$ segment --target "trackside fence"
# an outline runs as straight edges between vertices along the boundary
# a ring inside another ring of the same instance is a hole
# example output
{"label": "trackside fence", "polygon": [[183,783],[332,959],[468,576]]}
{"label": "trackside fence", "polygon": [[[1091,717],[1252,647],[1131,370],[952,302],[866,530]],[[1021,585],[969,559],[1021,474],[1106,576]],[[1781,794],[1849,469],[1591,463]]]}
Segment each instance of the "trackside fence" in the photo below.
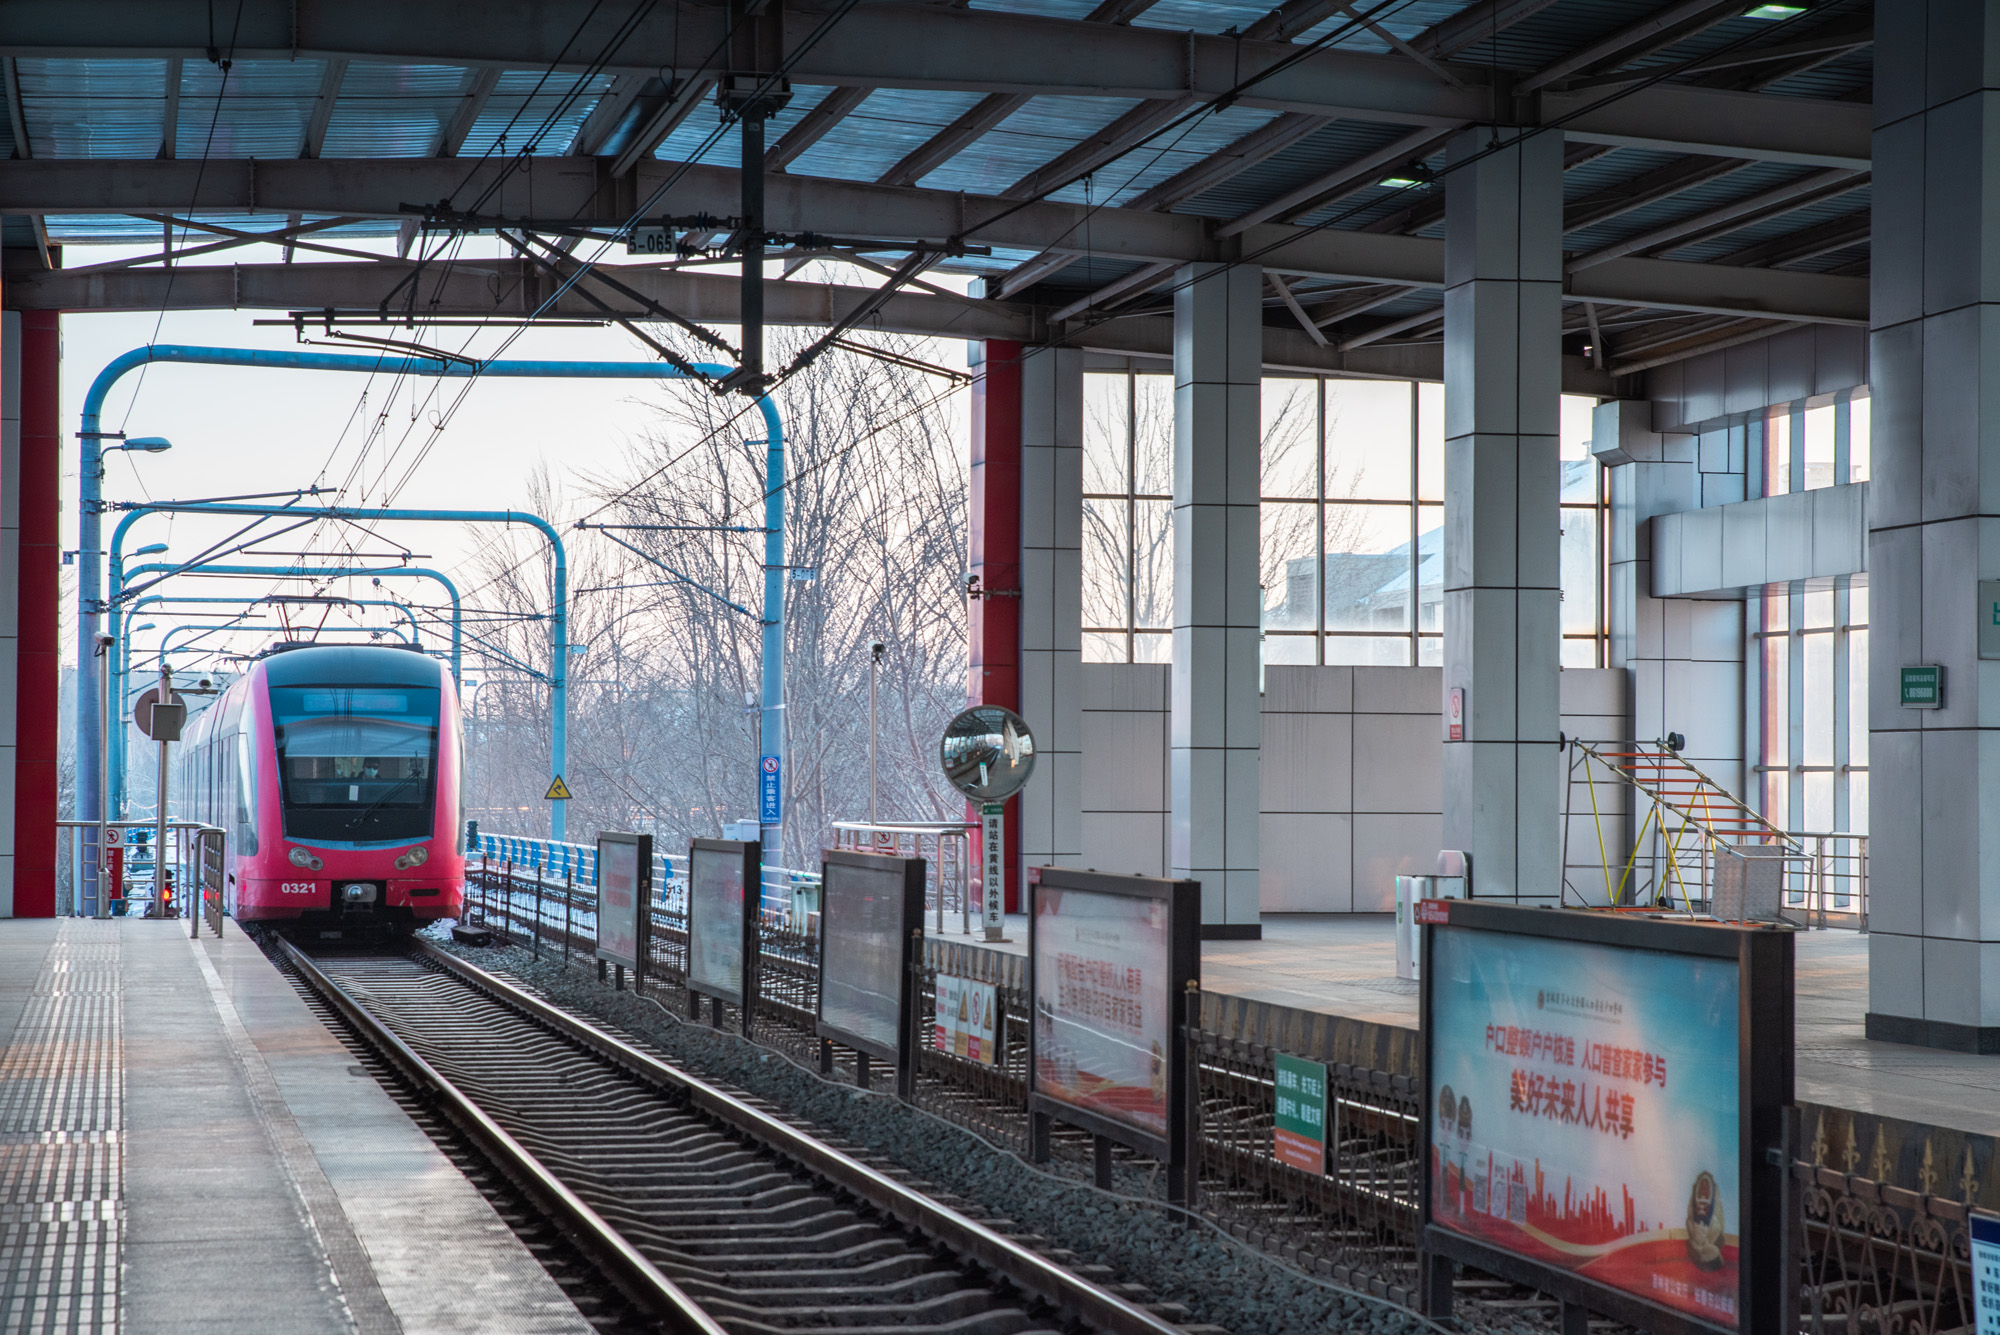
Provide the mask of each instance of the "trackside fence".
{"label": "trackside fence", "polygon": [[[1233,1236],[1334,1281],[1413,1308],[1419,1304],[1420,1119],[1424,1116],[1414,1031],[1208,992],[1190,994],[1180,1037],[1196,1111],[1194,1209]],[[1904,1335],[1951,1335],[1973,1329],[1968,1225],[1976,1183],[1966,1168],[1958,1198],[1896,1185],[1878,1147],[1874,1164],[1860,1164],[1853,1145],[1829,1147],[1823,1130],[1807,1145],[1794,1132],[1786,1232],[1797,1263],[1799,1335],[1896,1330]],[[1025,957],[930,936],[913,966],[912,1103],[1008,1150],[1031,1153],[1026,1058],[1031,1015]],[[658,892],[645,921],[644,968],[629,984],[680,1014],[693,1014],[840,1079],[860,1076],[855,1056],[815,1036],[813,1021],[819,980],[818,933],[767,907],[758,928],[759,957],[747,1021],[740,1006],[696,1005],[688,992],[685,882],[656,881]],[[489,856],[475,863],[467,889],[467,915],[541,955],[594,960],[596,897],[574,858],[537,868]],[[1329,1081],[1325,1170],[1315,1174],[1278,1161],[1274,1141],[1277,1064],[1281,1055],[1324,1064]],[[940,976],[993,987],[997,1050],[990,1062],[957,1055],[940,1043],[935,1006]],[[1548,1327],[1560,1318],[1555,1300],[1484,1276],[1465,1274],[1458,1284],[1458,1311],[1483,1329],[1481,1303],[1498,1303],[1486,1316],[1527,1316]],[[1090,1160],[1092,1137],[1058,1128],[1052,1149],[1073,1163]],[[789,886],[801,872],[766,872]],[[1120,1161],[1148,1166],[1120,1149]],[[1593,1332],[1619,1329],[1594,1320]]]}

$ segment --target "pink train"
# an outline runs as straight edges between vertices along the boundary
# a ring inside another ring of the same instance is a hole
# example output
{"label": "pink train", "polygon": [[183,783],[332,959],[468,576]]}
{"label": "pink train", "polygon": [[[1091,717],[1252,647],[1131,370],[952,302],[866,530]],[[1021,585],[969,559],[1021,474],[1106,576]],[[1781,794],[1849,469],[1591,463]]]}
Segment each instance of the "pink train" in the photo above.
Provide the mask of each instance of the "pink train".
{"label": "pink train", "polygon": [[225,893],[228,912],[240,921],[293,920],[302,928],[404,929],[461,913],[465,873],[463,721],[454,684],[443,663],[407,649],[363,646],[302,646],[281,649],[257,661],[189,725],[181,747],[177,806],[183,815],[225,830]]}

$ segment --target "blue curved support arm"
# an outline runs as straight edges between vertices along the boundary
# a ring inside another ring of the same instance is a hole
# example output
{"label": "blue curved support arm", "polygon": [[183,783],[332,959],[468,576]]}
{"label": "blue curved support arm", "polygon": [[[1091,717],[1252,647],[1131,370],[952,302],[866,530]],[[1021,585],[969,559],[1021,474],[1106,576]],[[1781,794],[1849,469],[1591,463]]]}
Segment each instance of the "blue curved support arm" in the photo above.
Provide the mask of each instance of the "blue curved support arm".
{"label": "blue curved support arm", "polygon": [[[446,378],[684,379],[683,370],[656,362],[497,361],[469,364],[415,356],[342,354],[275,349],[243,349],[179,345],[153,345],[130,350],[106,364],[86,392],[82,413],[78,606],[77,815],[94,820],[104,809],[106,775],[100,771],[101,720],[87,702],[95,698],[95,643],[101,610],[96,600],[101,587],[102,413],[111,388],[129,371],[154,363],[419,375]],[[779,414],[767,396],[754,400],[766,426],[766,525],[762,681],[761,754],[783,770],[784,592],[784,437]],[[568,650],[565,558],[559,535],[539,518],[513,512],[484,512],[541,528],[556,553],[552,677],[552,768],[559,775],[566,760]],[[321,510],[326,516],[371,519],[435,517],[471,518],[464,512],[370,510],[330,506]],[[777,861],[782,844],[782,783],[775,820],[762,822],[766,860]],[[566,803],[552,805],[552,837],[565,838]],[[698,363],[693,370],[721,379],[737,368]],[[251,513],[242,507],[212,507],[218,512]]]}

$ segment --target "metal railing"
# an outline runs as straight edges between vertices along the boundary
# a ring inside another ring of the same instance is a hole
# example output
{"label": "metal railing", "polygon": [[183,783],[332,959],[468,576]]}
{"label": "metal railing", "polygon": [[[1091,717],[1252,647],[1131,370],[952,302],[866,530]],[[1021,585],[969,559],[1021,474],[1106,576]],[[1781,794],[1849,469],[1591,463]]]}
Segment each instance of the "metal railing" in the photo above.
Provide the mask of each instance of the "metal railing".
{"label": "metal railing", "polygon": [[[58,879],[57,916],[109,917],[124,910],[128,890],[141,882],[147,893],[132,898],[150,902],[158,900],[159,860],[153,845],[158,822],[149,819],[110,821],[57,820],[66,870]],[[192,885],[197,864],[194,833],[210,828],[198,822],[172,821],[168,824],[169,846],[165,866],[176,892],[173,916],[181,916],[186,887]],[[103,860],[99,846],[99,829],[119,830],[125,851],[121,885],[100,887]],[[131,839],[135,832],[144,837],[139,843]]]}
{"label": "metal railing", "polygon": [[970,935],[973,921],[970,834],[978,825],[962,821],[912,822],[857,822],[835,821],[833,825],[835,849],[926,859],[925,911],[935,923],[934,931],[944,933],[946,912],[955,910],[961,918],[960,932]]}
{"label": "metal railing", "polygon": [[[220,939],[227,907],[225,883],[225,831],[214,827],[203,827],[196,832],[195,840],[198,850],[199,875],[196,883],[199,889],[201,914],[206,917],[214,935]],[[200,918],[191,914],[192,935],[198,935]]]}
{"label": "metal railing", "polygon": [[1799,913],[1806,927],[1851,927],[1863,932],[1868,931],[1869,880],[1868,835],[1849,832],[1815,832],[1793,831],[1787,834],[1804,848],[1804,854],[1786,859],[1783,903],[1788,916]]}

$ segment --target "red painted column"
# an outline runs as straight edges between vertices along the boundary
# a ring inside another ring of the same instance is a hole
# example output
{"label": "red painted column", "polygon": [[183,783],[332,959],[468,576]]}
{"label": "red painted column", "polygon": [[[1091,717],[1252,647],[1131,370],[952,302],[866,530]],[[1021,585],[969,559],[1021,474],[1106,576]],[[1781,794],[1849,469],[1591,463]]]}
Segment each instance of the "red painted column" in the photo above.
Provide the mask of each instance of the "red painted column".
{"label": "red painted column", "polygon": [[[986,341],[972,390],[969,569],[980,591],[1005,591],[1008,595],[970,598],[968,704],[993,704],[1020,709],[1020,600],[1022,413],[1021,343],[1009,341]],[[1019,797],[1008,800],[1003,818],[1008,868],[1007,912],[1020,912],[1022,878]],[[968,803],[968,820],[979,820],[977,804]],[[982,865],[976,830],[973,866]]]}
{"label": "red painted column", "polygon": [[14,914],[18,917],[50,917],[55,913],[58,800],[59,630],[61,429],[59,391],[60,333],[57,312],[24,312],[20,314],[21,345],[19,357],[21,403],[17,715]]}

